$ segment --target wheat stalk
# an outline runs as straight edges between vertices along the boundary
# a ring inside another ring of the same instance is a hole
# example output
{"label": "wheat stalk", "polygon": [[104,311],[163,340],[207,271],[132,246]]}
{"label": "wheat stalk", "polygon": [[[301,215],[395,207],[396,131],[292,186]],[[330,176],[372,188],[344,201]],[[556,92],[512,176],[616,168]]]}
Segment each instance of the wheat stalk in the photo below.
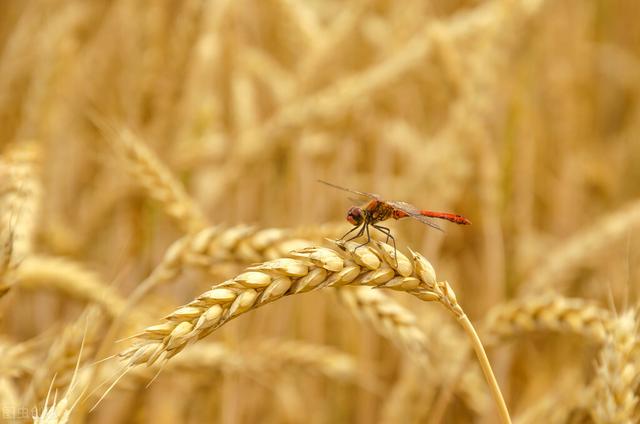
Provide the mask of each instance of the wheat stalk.
{"label": "wheat stalk", "polygon": [[120,315],[125,305],[124,301],[118,293],[104,283],[97,274],[80,264],[61,257],[50,257],[42,255],[32,255],[23,260],[13,273],[16,283],[20,288],[29,289],[54,289],[74,298],[100,305],[109,316],[116,317]]}
{"label": "wheat stalk", "polygon": [[281,258],[251,267],[233,279],[213,287],[188,304],[170,314],[163,323],[149,327],[135,337],[135,345],[119,354],[129,367],[145,364],[150,365],[161,359],[165,361],[176,355],[188,345],[204,337],[240,315],[285,296],[327,287],[338,287],[348,285],[365,285],[402,291],[409,293],[424,301],[437,301],[455,316],[471,340],[504,422],[510,422],[506,408],[480,340],[457,300],[448,282],[436,282],[435,272],[429,262],[418,253],[412,252],[412,261],[386,244],[377,242],[377,249],[352,242],[337,245],[341,250],[318,247],[313,247],[291,252],[292,258]]}

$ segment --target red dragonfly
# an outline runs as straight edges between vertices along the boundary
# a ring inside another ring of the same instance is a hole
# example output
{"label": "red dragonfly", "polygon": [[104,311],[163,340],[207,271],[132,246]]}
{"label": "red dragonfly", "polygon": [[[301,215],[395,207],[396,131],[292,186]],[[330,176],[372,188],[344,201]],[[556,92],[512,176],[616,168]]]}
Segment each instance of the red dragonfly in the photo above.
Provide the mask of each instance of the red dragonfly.
{"label": "red dragonfly", "polygon": [[352,240],[361,236],[366,232],[367,237],[367,241],[359,246],[360,247],[370,242],[371,238],[369,231],[369,225],[387,236],[386,242],[391,239],[395,248],[395,240],[389,228],[379,225],[379,223],[391,218],[398,220],[407,217],[412,218],[438,230],[443,231],[437,224],[433,222],[432,218],[443,219],[461,225],[470,225],[471,223],[468,219],[460,215],[449,213],[422,210],[408,203],[400,201],[393,201],[383,200],[379,195],[350,189],[333,184],[319,179],[318,181],[331,187],[355,194],[363,198],[368,198],[369,200],[361,206],[352,206],[348,211],[346,219],[355,226],[339,239],[343,239],[353,232],[359,229],[358,233],[346,241]]}

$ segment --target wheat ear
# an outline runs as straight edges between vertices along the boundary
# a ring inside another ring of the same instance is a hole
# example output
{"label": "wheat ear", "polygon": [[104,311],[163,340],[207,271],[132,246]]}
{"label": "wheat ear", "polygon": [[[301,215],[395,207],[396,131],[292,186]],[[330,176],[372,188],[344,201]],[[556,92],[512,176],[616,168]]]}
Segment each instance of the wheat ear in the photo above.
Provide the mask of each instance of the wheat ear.
{"label": "wheat ear", "polygon": [[[254,376],[279,371],[298,370],[344,382],[350,382],[356,384],[363,378],[365,383],[371,380],[370,376],[360,372],[355,359],[350,355],[329,346],[315,344],[292,340],[267,339],[256,342],[248,342],[236,347],[231,347],[222,343],[200,343],[189,347],[166,364],[164,371],[194,374],[211,374],[218,372],[250,375]],[[148,368],[136,367],[129,372],[124,379],[119,382],[117,387],[122,388],[137,387],[143,382],[148,382],[159,370],[158,363]],[[104,369],[100,372],[106,379],[119,373],[120,369],[115,364]]]}
{"label": "wheat ear", "polygon": [[349,285],[365,285],[407,292],[424,301],[437,301],[453,314],[466,332],[473,346],[499,410],[503,422],[510,422],[508,412],[481,342],[474,328],[459,304],[451,287],[446,281],[437,282],[433,267],[422,255],[412,251],[412,260],[383,243],[377,242],[377,247],[361,246],[354,242],[338,243],[339,250],[321,247],[311,247],[291,252],[292,258],[282,258],[255,265],[233,279],[214,287],[191,302],[168,315],[163,323],[149,327],[135,337],[136,341],[132,347],[120,353],[120,357],[131,367],[142,364],[152,364],[161,359],[165,361],[177,354],[188,345],[204,337],[242,314],[286,296],[326,287],[339,287]]}
{"label": "wheat ear", "polygon": [[[52,388],[55,381],[55,376],[53,379],[45,400],[44,408],[40,414],[36,414],[33,418],[34,424],[67,424],[70,420],[71,414],[84,394],[86,388],[85,383],[78,381],[79,374],[80,362],[82,358],[84,345],[84,336],[79,348],[76,364],[71,380],[61,400],[57,402],[57,391],[54,391],[53,403],[49,406],[49,400]],[[84,387],[83,391],[78,391],[83,388]]]}
{"label": "wheat ear", "polygon": [[382,336],[398,346],[401,350],[407,353],[420,365],[427,366],[429,355],[427,347],[427,338],[425,333],[418,325],[416,316],[412,312],[395,302],[379,290],[375,290],[369,287],[346,287],[336,291],[339,298],[359,320],[370,325]]}
{"label": "wheat ear", "polygon": [[146,294],[157,286],[177,278],[186,266],[191,266],[203,269],[208,271],[217,264],[228,262],[259,262],[284,256],[291,250],[312,245],[314,243],[297,238],[295,233],[289,230],[276,228],[271,228],[259,230],[254,227],[243,225],[227,228],[216,226],[205,228],[195,233],[186,235],[171,244],[160,263],[146,279],[138,285],[130,297],[129,303],[134,304],[142,299]]}
{"label": "wheat ear", "polygon": [[640,384],[640,374],[638,367],[640,356],[637,339],[638,329],[637,310],[633,309],[626,312],[614,321],[614,325],[607,333],[606,342],[601,351],[596,369],[596,377],[593,385],[595,389],[595,400],[592,404],[592,415],[597,423],[624,423],[639,422],[635,409],[638,404],[637,390]]}
{"label": "wheat ear", "polygon": [[95,305],[90,307],[77,319],[63,329],[50,347],[44,360],[35,370],[30,383],[22,399],[22,404],[29,406],[39,406],[46,396],[48,390],[57,390],[66,387],[70,384],[78,358],[77,354],[81,346],[88,346],[91,352],[96,342],[101,321],[101,316]]}
{"label": "wheat ear", "polygon": [[488,343],[495,343],[501,338],[512,337],[523,333],[535,331],[550,331],[574,333],[582,336],[596,343],[601,343],[605,341],[605,336],[613,320],[611,313],[593,303],[582,299],[548,295],[519,299],[498,305],[489,312],[483,327]]}
{"label": "wheat ear", "polygon": [[39,145],[34,142],[27,142],[12,146],[4,154],[0,163],[0,176],[3,180],[0,189],[0,205],[2,209],[0,227],[2,257],[0,263],[0,275],[5,280],[0,283],[0,297],[8,291],[14,280],[12,273],[22,259],[31,253],[37,225],[42,193],[40,177],[41,159],[41,150]]}
{"label": "wheat ear", "polygon": [[206,220],[203,214],[168,168],[164,165],[152,150],[147,146],[129,129],[123,129],[116,132],[101,125],[106,135],[126,165],[127,169],[151,197],[162,205],[165,211],[182,231],[187,233],[196,231],[206,226]]}

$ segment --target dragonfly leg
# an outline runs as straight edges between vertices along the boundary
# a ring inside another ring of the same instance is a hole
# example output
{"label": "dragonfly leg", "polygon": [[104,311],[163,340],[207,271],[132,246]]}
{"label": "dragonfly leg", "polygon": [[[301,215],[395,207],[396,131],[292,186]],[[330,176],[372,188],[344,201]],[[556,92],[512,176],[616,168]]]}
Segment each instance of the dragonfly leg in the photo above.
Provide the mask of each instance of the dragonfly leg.
{"label": "dragonfly leg", "polygon": [[385,242],[386,243],[388,243],[388,240],[391,238],[393,241],[393,237],[391,234],[391,230],[387,227],[382,226],[373,224],[373,227],[381,232],[387,236]]}
{"label": "dragonfly leg", "polygon": [[391,235],[391,231],[390,229],[386,227],[380,226],[374,224],[373,227],[387,236],[387,241],[384,242],[386,243],[391,238],[394,249],[394,256],[396,264],[396,268],[398,266],[397,255],[397,251],[395,238]]}
{"label": "dragonfly leg", "polygon": [[[354,249],[354,253],[361,247],[362,247],[367,244],[371,241],[371,238],[369,230],[369,224],[365,222],[364,229],[366,229],[367,239],[367,241],[359,245]],[[362,233],[362,230],[361,231]]]}
{"label": "dragonfly leg", "polygon": [[[354,231],[360,228],[359,224],[358,226],[355,226],[342,236],[338,239],[341,240],[342,240],[348,235]],[[361,232],[357,234],[354,238],[358,237],[362,232],[363,231],[361,228]],[[354,239],[352,238],[353,239],[348,239],[350,240]]]}
{"label": "dragonfly leg", "polygon": [[[360,227],[354,227],[357,228],[355,229],[360,228],[360,231],[354,236],[345,241],[347,242],[355,239],[361,236],[364,232],[367,225],[366,223]],[[343,236],[343,238],[347,235],[353,231],[353,229]]]}

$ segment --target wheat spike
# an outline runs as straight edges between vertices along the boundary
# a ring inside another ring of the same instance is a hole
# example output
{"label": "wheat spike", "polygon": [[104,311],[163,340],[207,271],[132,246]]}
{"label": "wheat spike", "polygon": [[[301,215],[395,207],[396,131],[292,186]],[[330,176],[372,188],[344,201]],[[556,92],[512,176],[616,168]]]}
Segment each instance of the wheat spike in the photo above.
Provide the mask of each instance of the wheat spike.
{"label": "wheat spike", "polygon": [[575,333],[599,344],[604,342],[606,333],[613,320],[611,313],[592,302],[581,299],[564,297],[552,295],[544,295],[536,297],[517,299],[494,307],[489,313],[483,326],[488,343],[495,343],[501,338],[511,337],[534,331],[549,331]]}
{"label": "wheat spike", "polygon": [[[203,337],[238,315],[287,295],[301,293],[325,287],[339,287],[347,285],[368,285],[406,291],[424,300],[441,302],[459,316],[463,314],[449,285],[435,280],[435,271],[421,256],[415,256],[413,265],[407,257],[399,253],[397,268],[388,264],[383,255],[388,255],[387,250],[379,250],[364,246],[356,250],[357,244],[350,242],[345,245],[345,251],[319,247],[312,247],[292,252],[290,258],[280,258],[251,267],[231,280],[216,286],[187,305],[174,311],[163,324],[149,328],[140,335],[139,345],[123,354],[123,358],[132,358],[131,364],[155,362],[162,353],[171,358],[189,343]],[[146,351],[146,358],[143,362],[137,357]]]}
{"label": "wheat spike", "polygon": [[[221,372],[226,373],[245,374],[251,376],[261,375],[265,378],[276,373],[283,372],[300,371],[344,382],[359,383],[363,379],[365,384],[372,378],[359,371],[355,358],[333,347],[292,340],[268,339],[252,342],[247,342],[235,348],[222,343],[201,343],[190,346],[162,367],[165,372],[196,374]],[[125,389],[138,387],[157,374],[160,367],[156,364],[150,368],[136,367],[119,382],[117,387]],[[119,368],[111,366],[105,368],[102,373],[106,379],[119,373]]]}
{"label": "wheat spike", "polygon": [[424,257],[412,251],[412,261],[391,246],[380,242],[376,243],[377,248],[359,245],[355,242],[338,243],[339,250],[320,247],[311,247],[292,252],[290,258],[281,258],[255,265],[232,279],[213,287],[188,304],[169,314],[164,322],[147,328],[135,337],[136,341],[132,347],[120,353],[119,357],[131,367],[143,364],[151,365],[159,360],[166,361],[180,352],[188,345],[204,337],[240,315],[285,296],[314,290],[326,287],[340,287],[350,285],[364,285],[407,292],[424,301],[437,301],[456,317],[469,336],[499,408],[503,422],[510,422],[508,413],[481,343],[473,327],[461,308],[451,287],[447,282],[437,282],[434,269]]}
{"label": "wheat spike", "polygon": [[206,227],[206,220],[203,214],[186,192],[181,184],[150,148],[143,143],[131,130],[125,128],[116,132],[107,128],[103,131],[126,165],[128,170],[131,174],[145,190],[151,198],[157,201],[163,206],[164,210],[185,233],[193,232]]}
{"label": "wheat spike", "polygon": [[638,404],[638,398],[636,394],[640,383],[640,374],[638,370],[640,355],[637,340],[638,329],[637,310],[633,309],[624,313],[614,321],[612,326],[606,334],[606,342],[601,351],[596,369],[596,377],[594,382],[595,396],[591,405],[592,416],[597,423],[628,423],[637,422],[639,418],[635,409]]}
{"label": "wheat spike", "polygon": [[8,291],[9,287],[14,283],[13,271],[26,256],[32,253],[42,194],[42,190],[40,178],[41,156],[40,146],[34,142],[25,142],[10,147],[3,155],[0,164],[0,175],[3,179],[0,196],[0,205],[3,210],[1,216],[0,228],[2,256],[0,266],[0,275],[4,281],[0,281],[0,296]]}
{"label": "wheat spike", "polygon": [[428,361],[427,337],[418,324],[414,314],[391,299],[382,292],[368,287],[360,287],[350,288],[346,287],[336,291],[339,298],[356,317],[370,325],[381,335],[386,338],[406,352],[419,364],[426,366]]}
{"label": "wheat spike", "polygon": [[266,261],[286,256],[289,251],[313,245],[311,241],[304,238],[322,239],[340,232],[333,225],[311,229],[303,228],[296,230],[277,228],[259,229],[253,226],[240,225],[227,228],[219,226],[207,227],[193,234],[188,234],[172,243],[165,253],[161,261],[147,278],[139,284],[130,297],[129,303],[138,302],[149,292],[159,285],[170,282],[178,277],[186,267],[193,267],[207,271],[215,271],[219,265],[226,263],[250,263]]}
{"label": "wheat spike", "polygon": [[94,306],[89,308],[73,322],[65,327],[49,348],[46,357],[35,370],[27,390],[22,399],[22,404],[30,406],[40,406],[50,390],[56,391],[67,387],[71,382],[78,359],[77,355],[83,345],[90,350],[84,354],[91,355],[99,333],[101,316],[99,311]]}

